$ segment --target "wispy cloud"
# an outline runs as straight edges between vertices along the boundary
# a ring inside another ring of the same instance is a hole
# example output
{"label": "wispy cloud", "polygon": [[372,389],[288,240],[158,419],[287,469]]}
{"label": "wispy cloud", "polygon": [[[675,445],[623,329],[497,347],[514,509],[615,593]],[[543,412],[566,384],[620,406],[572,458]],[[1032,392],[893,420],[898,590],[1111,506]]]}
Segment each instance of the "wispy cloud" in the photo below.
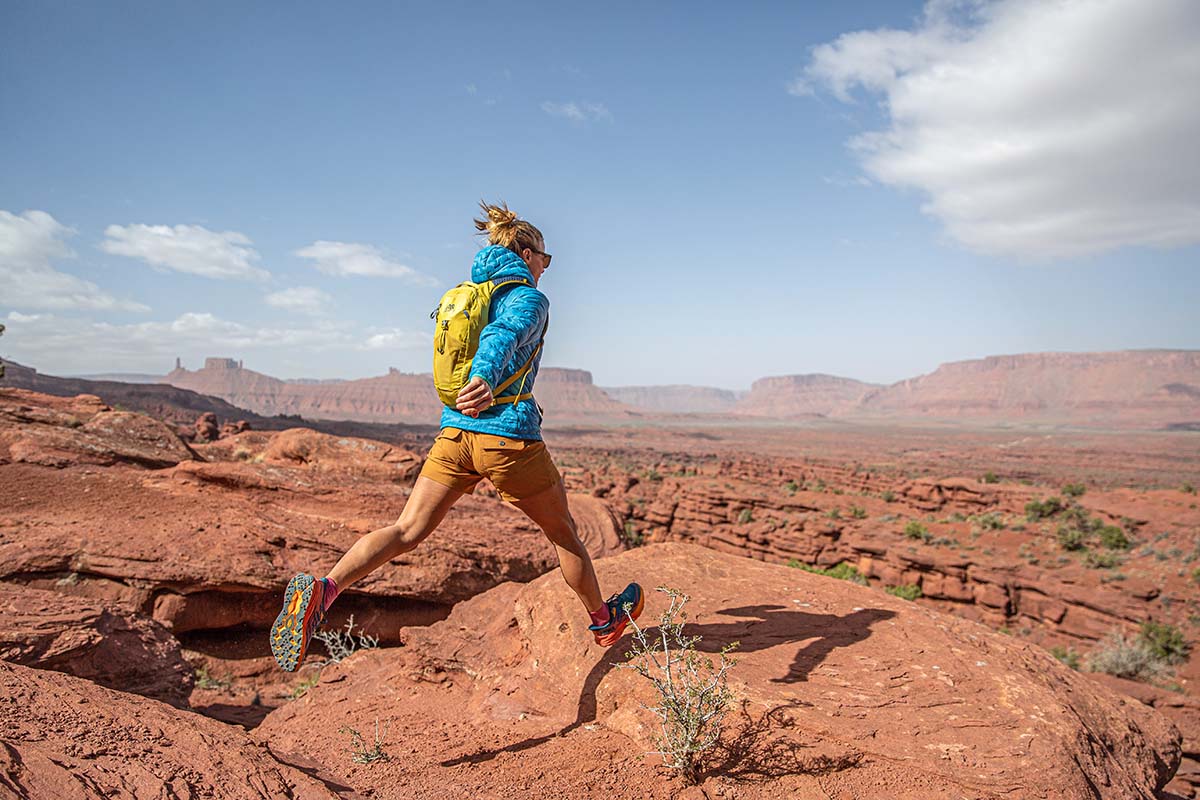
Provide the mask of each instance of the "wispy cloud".
{"label": "wispy cloud", "polygon": [[102,250],[111,254],[139,259],[161,270],[179,272],[217,279],[266,280],[270,273],[254,265],[260,260],[260,255],[251,245],[251,240],[243,234],[233,231],[215,232],[198,225],[154,225],[132,224],[127,226],[111,225],[105,230],[106,239],[99,245]]}
{"label": "wispy cloud", "polygon": [[412,349],[429,347],[432,342],[432,336],[425,332],[392,329],[369,336],[361,345],[363,350],[405,349]]}
{"label": "wispy cloud", "polygon": [[315,268],[324,273],[339,276],[358,276],[400,278],[419,285],[435,285],[436,281],[404,264],[391,260],[377,247],[367,244],[330,241],[318,241],[294,252],[297,256],[313,261]]}
{"label": "wispy cloud", "polygon": [[98,363],[106,369],[141,371],[166,370],[177,354],[194,359],[212,355],[237,355],[265,351],[285,351],[299,348],[312,352],[353,349],[357,343],[346,324],[329,322],[286,328],[252,326],[224,319],[207,312],[187,312],[172,320],[120,325],[52,314],[23,314],[14,312],[7,315],[6,350],[16,360],[39,368],[48,364],[60,371],[94,371]]}
{"label": "wispy cloud", "polygon": [[918,189],[929,197],[923,210],[940,220],[953,238],[978,251],[1037,258],[1078,256],[1130,245],[1176,246],[1200,242],[1200,160],[1194,155],[1200,136],[1200,107],[1194,92],[1200,81],[1200,60],[1195,55],[1200,35],[1200,5],[1192,0],[1112,0],[1102,3],[1043,3],[1020,0],[928,0],[921,21],[910,30],[883,29],[848,33],[813,50],[811,61],[789,91],[800,96],[824,89],[843,102],[854,102],[855,90],[882,97],[889,127],[852,138],[849,143],[870,176],[887,185]]}
{"label": "wispy cloud", "polygon": [[286,289],[271,293],[265,296],[265,302],[270,306],[287,310],[316,315],[324,313],[332,303],[333,299],[329,294],[313,287],[300,286]]}
{"label": "wispy cloud", "polygon": [[577,124],[586,122],[603,120],[612,122],[612,115],[605,105],[600,103],[586,102],[578,103],[573,101],[562,103],[558,103],[550,101],[544,101],[541,105],[542,111],[551,116],[563,118]]}
{"label": "wispy cloud", "polygon": [[50,213],[38,210],[25,211],[20,216],[0,209],[0,305],[9,308],[44,309],[83,309],[113,311],[148,311],[146,306],[136,302],[117,299],[91,282],[57,270],[52,261],[75,258],[75,253],[65,242],[76,231],[58,222]]}

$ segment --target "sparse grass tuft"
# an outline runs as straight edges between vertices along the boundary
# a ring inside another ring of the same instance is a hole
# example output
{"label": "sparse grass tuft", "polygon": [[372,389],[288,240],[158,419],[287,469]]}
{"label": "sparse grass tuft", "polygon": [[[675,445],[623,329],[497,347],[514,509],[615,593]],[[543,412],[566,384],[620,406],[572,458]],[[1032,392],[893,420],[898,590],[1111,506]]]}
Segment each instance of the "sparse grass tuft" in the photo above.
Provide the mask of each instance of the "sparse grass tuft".
{"label": "sparse grass tuft", "polygon": [[1063,486],[1062,489],[1063,494],[1069,497],[1074,498],[1081,497],[1086,491],[1086,486],[1079,483],[1070,483]]}
{"label": "sparse grass tuft", "polygon": [[903,532],[906,537],[910,539],[920,539],[927,542],[933,538],[924,525],[917,521],[913,520],[906,524]]}
{"label": "sparse grass tuft", "polygon": [[1026,504],[1025,509],[1026,516],[1028,521],[1035,522],[1041,519],[1048,518],[1064,510],[1065,506],[1060,498],[1054,496],[1041,500],[1034,500]]}
{"label": "sparse grass tuft", "polygon": [[352,762],[360,764],[370,764],[383,761],[390,761],[390,756],[382,749],[389,725],[385,726],[381,736],[378,719],[376,719],[374,740],[372,745],[368,747],[359,731],[353,727],[345,726],[338,730],[342,733],[349,733],[352,738],[351,742]]}
{"label": "sparse grass tuft", "polygon": [[1058,646],[1050,648],[1050,653],[1058,660],[1069,667],[1073,670],[1078,670],[1080,665],[1080,655],[1073,648]]}
{"label": "sparse grass tuft", "polygon": [[793,558],[786,562],[788,566],[801,569],[805,571],[847,581],[865,586],[869,585],[868,579],[864,576],[852,565],[847,562],[841,562],[834,566],[827,568],[806,565]]}
{"label": "sparse grass tuft", "polygon": [[739,514],[738,521],[741,524],[749,523],[753,521],[753,516],[751,508],[743,508]]}
{"label": "sparse grass tuft", "polygon": [[999,478],[997,476],[994,472],[989,470],[982,477],[982,482],[986,484],[994,484],[999,482]]}
{"label": "sparse grass tuft", "polygon": [[378,647],[378,637],[368,635],[364,633],[355,634],[352,614],[347,621],[344,632],[340,630],[326,631],[319,631],[312,636],[324,644],[329,657],[321,666],[342,661],[358,650],[371,649]]}

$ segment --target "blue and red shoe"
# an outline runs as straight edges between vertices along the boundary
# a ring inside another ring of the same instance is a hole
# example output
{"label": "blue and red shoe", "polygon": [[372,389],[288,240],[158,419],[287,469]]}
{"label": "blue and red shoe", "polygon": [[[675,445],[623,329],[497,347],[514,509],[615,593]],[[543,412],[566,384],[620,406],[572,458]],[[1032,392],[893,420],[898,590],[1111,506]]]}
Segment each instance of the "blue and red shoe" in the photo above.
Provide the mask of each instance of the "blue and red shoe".
{"label": "blue and red shoe", "polygon": [[588,629],[593,632],[596,643],[607,648],[619,640],[630,620],[636,620],[641,614],[644,604],[644,597],[642,589],[638,583],[630,583],[621,593],[615,594],[606,602],[609,612],[609,621],[603,625],[590,625]]}
{"label": "blue and red shoe", "polygon": [[285,591],[283,608],[272,627],[270,635],[271,648],[278,664],[285,671],[295,671],[302,662],[314,635],[325,620],[324,606],[325,582],[310,575],[301,573],[292,578]]}

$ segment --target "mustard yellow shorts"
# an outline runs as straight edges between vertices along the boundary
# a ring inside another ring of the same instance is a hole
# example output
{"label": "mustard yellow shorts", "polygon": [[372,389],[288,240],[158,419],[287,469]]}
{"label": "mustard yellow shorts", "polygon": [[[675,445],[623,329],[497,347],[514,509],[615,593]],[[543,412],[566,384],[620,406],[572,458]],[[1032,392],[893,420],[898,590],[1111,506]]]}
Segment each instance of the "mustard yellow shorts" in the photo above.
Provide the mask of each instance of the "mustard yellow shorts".
{"label": "mustard yellow shorts", "polygon": [[505,501],[514,502],[531,497],[555,485],[561,477],[542,441],[516,439],[446,427],[441,430],[428,454],[421,471],[421,476],[470,494],[482,478],[487,477]]}

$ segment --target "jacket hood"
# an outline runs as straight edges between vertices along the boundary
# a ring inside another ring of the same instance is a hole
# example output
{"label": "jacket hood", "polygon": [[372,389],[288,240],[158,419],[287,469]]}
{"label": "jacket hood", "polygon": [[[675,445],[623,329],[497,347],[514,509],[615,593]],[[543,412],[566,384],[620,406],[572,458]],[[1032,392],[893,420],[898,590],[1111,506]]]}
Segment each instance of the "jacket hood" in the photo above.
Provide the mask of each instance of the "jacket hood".
{"label": "jacket hood", "polygon": [[499,245],[490,245],[477,253],[473,263],[471,280],[477,284],[488,280],[522,278],[526,279],[530,286],[534,285],[533,277],[527,265],[521,257],[512,251]]}

